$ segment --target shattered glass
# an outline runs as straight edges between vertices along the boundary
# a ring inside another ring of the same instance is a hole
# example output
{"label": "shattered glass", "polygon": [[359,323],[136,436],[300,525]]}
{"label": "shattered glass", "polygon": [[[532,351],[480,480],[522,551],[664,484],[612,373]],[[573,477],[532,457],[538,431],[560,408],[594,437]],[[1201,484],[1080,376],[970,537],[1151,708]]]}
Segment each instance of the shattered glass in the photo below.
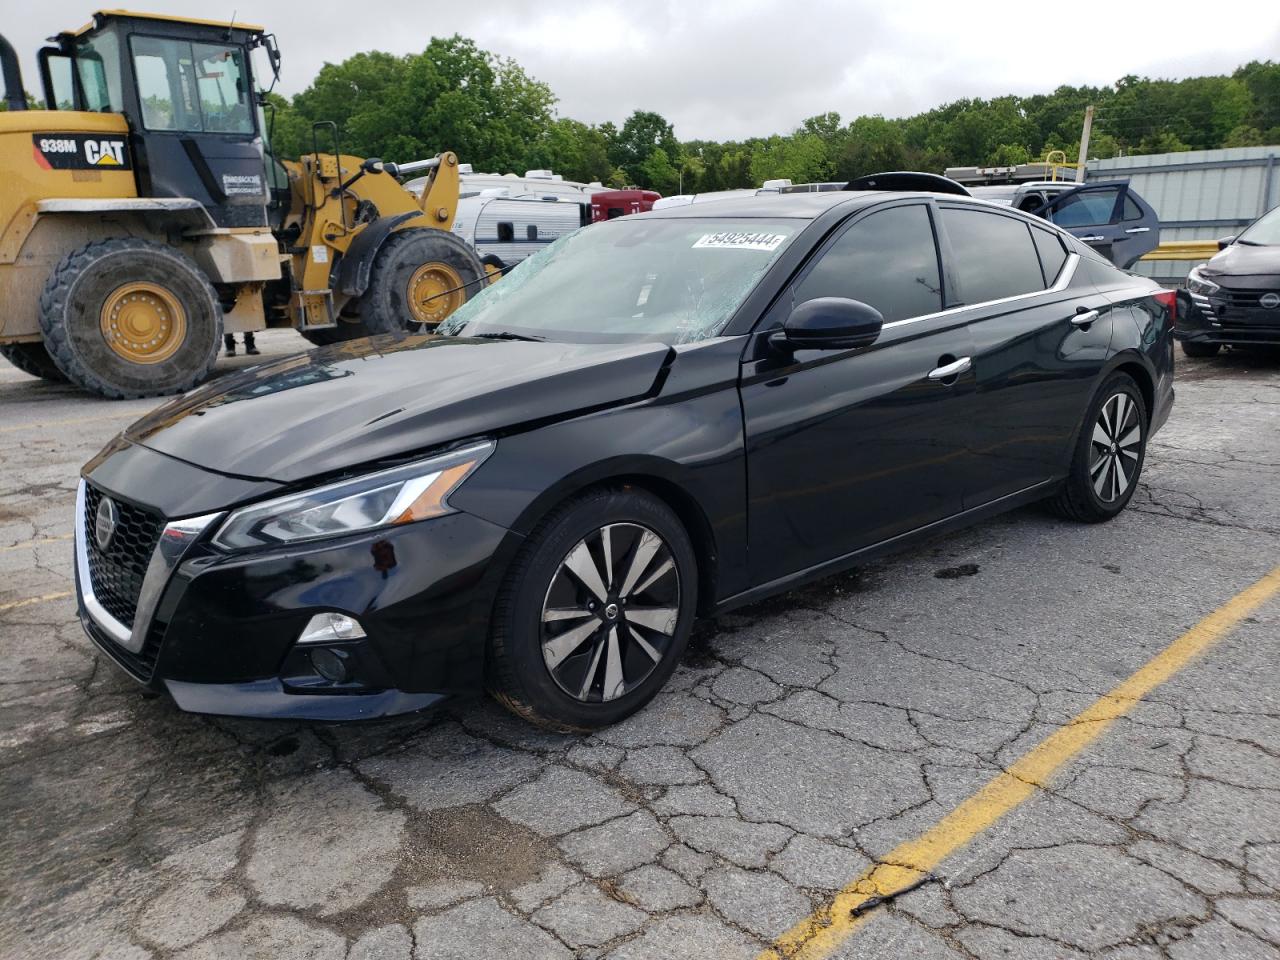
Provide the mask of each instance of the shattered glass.
{"label": "shattered glass", "polygon": [[504,278],[484,289],[450,316],[436,332],[462,336],[510,334],[546,340],[600,342],[654,341],[677,345],[717,336],[769,266],[804,226],[804,221],[779,219],[655,218],[621,218],[583,228],[562,238],[520,263]]}

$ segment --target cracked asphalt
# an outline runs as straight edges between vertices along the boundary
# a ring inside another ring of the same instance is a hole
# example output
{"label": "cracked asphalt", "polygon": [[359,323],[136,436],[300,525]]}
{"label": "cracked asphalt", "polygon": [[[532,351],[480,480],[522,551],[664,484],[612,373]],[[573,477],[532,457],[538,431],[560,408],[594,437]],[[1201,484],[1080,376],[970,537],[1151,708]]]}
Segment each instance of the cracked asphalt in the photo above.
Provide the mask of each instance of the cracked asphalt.
{"label": "cracked asphalt", "polygon": [[[7,958],[418,960],[441,958],[751,958],[901,844],[917,837],[1280,560],[1280,358],[1234,353],[1207,362],[1179,359],[1176,410],[1150,449],[1143,484],[1129,510],[1107,526],[1077,526],[1028,509],[702,625],[668,689],[635,718],[591,736],[552,735],[523,725],[486,700],[460,701],[436,713],[352,726],[211,719],[184,715],[95,655],[74,617],[70,528],[77,470],[111,435],[156,402],[107,403],[0,368],[0,813],[0,954]],[[871,911],[834,956],[1006,960],[1280,957],[1280,599],[1272,596],[1208,651],[1137,704],[1016,808],[940,863],[934,881]],[[299,350],[294,333],[263,335],[266,354]]]}

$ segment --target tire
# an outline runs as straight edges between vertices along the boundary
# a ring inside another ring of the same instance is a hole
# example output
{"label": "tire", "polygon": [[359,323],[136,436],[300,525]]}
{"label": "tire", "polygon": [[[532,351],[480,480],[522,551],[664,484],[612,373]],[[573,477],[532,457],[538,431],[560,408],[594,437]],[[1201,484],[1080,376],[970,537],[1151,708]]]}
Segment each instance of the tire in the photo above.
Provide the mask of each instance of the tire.
{"label": "tire", "polygon": [[0,355],[20,370],[32,376],[53,382],[67,382],[67,378],[55,364],[42,343],[34,342],[21,342],[0,345]]}
{"label": "tire", "polygon": [[[673,511],[653,495],[631,489],[599,488],[560,506],[539,524],[516,558],[496,601],[490,636],[488,686],[493,695],[516,714],[540,726],[563,731],[590,730],[618,722],[643,707],[666,683],[686,649],[696,610],[698,569],[689,536]],[[611,571],[601,564],[605,529],[614,555]],[[594,589],[585,586],[592,570],[600,581]],[[585,580],[570,571],[570,564],[588,571]],[[643,610],[646,620],[632,619]]]}
{"label": "tire", "polygon": [[370,335],[358,316],[339,315],[336,327],[311,330],[302,329],[298,332],[313,345],[322,346],[345,342]]}
{"label": "tire", "polygon": [[208,377],[223,340],[223,312],[211,283],[191,258],[170,246],[138,238],[118,238],[92,242],[66,255],[46,282],[39,304],[39,319],[46,349],[58,369],[75,384],[107,398],[126,399],[165,395],[185,391]]}
{"label": "tire", "polygon": [[[1115,373],[1106,380],[1093,399],[1076,444],[1068,476],[1063,489],[1047,503],[1059,515],[1079,522],[1096,523],[1110,520],[1125,508],[1137,486],[1145,460],[1149,415],[1142,394],[1134,380],[1125,373]],[[1122,423],[1118,430],[1110,426],[1118,415]]]}
{"label": "tire", "polygon": [[1185,356],[1192,358],[1210,358],[1215,356],[1220,352],[1221,344],[1217,343],[1211,343],[1183,341],[1181,347]]}
{"label": "tire", "polygon": [[[359,316],[367,335],[408,331],[423,332],[431,330],[485,285],[488,275],[474,249],[449,231],[429,228],[415,228],[392,232],[375,258],[369,287],[358,303]],[[424,302],[413,302],[414,287],[418,290],[419,298],[432,297]]]}

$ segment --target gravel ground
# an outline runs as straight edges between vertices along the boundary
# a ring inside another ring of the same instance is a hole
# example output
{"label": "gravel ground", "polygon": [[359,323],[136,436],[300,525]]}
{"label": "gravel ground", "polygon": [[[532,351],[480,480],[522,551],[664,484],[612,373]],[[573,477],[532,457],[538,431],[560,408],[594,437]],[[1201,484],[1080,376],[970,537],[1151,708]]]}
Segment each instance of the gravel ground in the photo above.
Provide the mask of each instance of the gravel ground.
{"label": "gravel ground", "polygon": [[[0,656],[6,669],[0,687],[0,950],[6,958],[348,958],[749,958],[896,847],[918,835],[1280,560],[1280,359],[1245,354],[1180,363],[1175,415],[1152,446],[1142,487],[1128,512],[1107,526],[1079,527],[1027,509],[703,625],[667,691],[633,719],[592,736],[548,735],[517,722],[487,700],[460,701],[437,713],[354,726],[238,721],[185,716],[164,698],[151,698],[92,649],[73,615],[70,527],[77,470],[111,435],[156,402],[104,402],[0,368]],[[934,882],[870,913],[835,956],[1052,960],[1280,957],[1280,599],[1273,598],[1094,741],[1027,800],[944,861]],[[263,335],[264,354],[292,353],[305,345],[294,333]]]}

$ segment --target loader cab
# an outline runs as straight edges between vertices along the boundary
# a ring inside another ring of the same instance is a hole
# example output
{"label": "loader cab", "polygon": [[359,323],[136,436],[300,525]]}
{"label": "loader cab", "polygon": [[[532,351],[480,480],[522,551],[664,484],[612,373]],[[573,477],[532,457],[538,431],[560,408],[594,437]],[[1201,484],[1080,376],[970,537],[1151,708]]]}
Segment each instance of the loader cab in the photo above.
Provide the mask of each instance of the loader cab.
{"label": "loader cab", "polygon": [[218,227],[267,227],[268,181],[262,129],[250,54],[257,45],[266,47],[273,67],[279,63],[273,40],[260,27],[111,11],[97,13],[89,24],[75,32],[57,35],[54,46],[40,50],[39,63],[47,108],[123,114],[129,125],[129,144],[139,197],[193,198],[206,208]]}

